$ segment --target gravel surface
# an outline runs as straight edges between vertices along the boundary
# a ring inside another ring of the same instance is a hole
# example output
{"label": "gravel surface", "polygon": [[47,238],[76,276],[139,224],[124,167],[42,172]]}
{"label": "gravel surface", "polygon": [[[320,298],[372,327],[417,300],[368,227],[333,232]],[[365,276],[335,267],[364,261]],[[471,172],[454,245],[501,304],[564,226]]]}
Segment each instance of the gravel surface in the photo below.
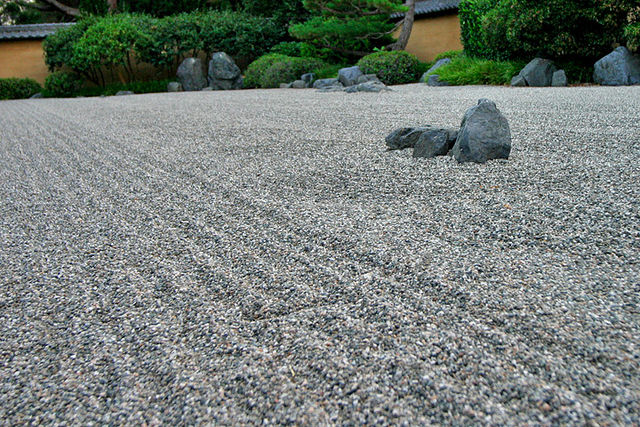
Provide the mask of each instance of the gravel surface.
{"label": "gravel surface", "polygon": [[[0,423],[7,424],[332,424],[639,424],[640,415],[640,87],[515,88],[501,87],[430,87],[409,84],[381,94],[318,93],[312,90],[269,90],[160,94],[122,97],[0,102]],[[394,128],[425,124],[457,128],[463,113],[480,98],[491,98],[510,122],[514,142],[510,160],[458,165],[453,158],[412,159],[411,150],[386,152],[384,138]]]}

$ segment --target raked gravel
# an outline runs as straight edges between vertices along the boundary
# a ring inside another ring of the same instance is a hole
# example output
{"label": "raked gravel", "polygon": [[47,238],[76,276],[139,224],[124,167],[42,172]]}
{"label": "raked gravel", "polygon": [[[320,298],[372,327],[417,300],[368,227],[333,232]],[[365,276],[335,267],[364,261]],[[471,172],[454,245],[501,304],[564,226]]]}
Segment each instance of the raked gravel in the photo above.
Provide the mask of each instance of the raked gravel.
{"label": "raked gravel", "polygon": [[[635,424],[640,421],[640,87],[509,88],[505,87],[431,87],[409,84],[381,94],[318,93],[312,90],[260,90],[142,95],[124,97],[0,101],[0,424],[304,424]],[[463,115],[480,98],[491,98],[510,122],[513,140],[510,160],[458,165],[453,158],[412,159],[411,150],[386,152],[384,138],[394,128],[426,124],[457,128]]]}

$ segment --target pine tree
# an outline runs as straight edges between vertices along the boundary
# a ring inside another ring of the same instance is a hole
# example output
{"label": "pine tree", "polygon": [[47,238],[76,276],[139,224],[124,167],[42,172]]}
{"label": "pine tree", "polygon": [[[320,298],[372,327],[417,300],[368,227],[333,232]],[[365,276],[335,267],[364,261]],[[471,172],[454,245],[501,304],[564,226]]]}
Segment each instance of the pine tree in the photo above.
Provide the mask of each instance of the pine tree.
{"label": "pine tree", "polygon": [[327,48],[344,55],[357,57],[367,55],[375,49],[389,45],[393,40],[391,34],[396,27],[389,17],[394,12],[404,12],[408,9],[402,5],[402,0],[304,0],[304,6],[314,16],[306,22],[292,26],[290,30],[291,35],[299,40],[311,43],[321,48]]}

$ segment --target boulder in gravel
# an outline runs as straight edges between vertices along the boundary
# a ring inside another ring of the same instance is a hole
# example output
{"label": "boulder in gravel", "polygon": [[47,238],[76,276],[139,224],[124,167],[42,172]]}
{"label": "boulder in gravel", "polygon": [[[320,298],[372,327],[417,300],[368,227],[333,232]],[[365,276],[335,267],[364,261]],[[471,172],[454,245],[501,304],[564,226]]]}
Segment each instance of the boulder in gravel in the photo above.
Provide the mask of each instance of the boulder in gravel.
{"label": "boulder in gravel", "polygon": [[358,84],[370,82],[380,82],[380,81],[376,74],[363,74],[356,79],[356,84]]}
{"label": "boulder in gravel", "polygon": [[204,74],[202,61],[197,58],[185,58],[177,69],[177,78],[185,91],[198,91],[207,86],[207,80]]}
{"label": "boulder in gravel", "polygon": [[400,128],[393,131],[385,138],[386,144],[389,150],[399,150],[407,148],[413,148],[423,133],[424,133],[435,129],[428,125],[425,126]]}
{"label": "boulder in gravel", "polygon": [[306,87],[309,88],[310,88],[315,80],[316,80],[315,75],[314,73],[306,73],[301,76],[301,80],[302,80],[306,83]]}
{"label": "boulder in gravel", "polygon": [[553,73],[558,70],[551,60],[539,58],[536,58],[531,61],[521,70],[519,74],[526,82],[528,86],[539,87],[550,86],[552,82]]}
{"label": "boulder in gravel", "polygon": [[552,79],[551,86],[556,87],[564,87],[568,85],[568,80],[566,74],[564,70],[559,70],[555,72],[554,72],[552,76]]}
{"label": "boulder in gravel", "polygon": [[344,90],[348,93],[363,92],[369,92],[376,93],[384,91],[390,91],[390,89],[380,81],[369,81],[363,83],[357,84],[349,87]]}
{"label": "boulder in gravel", "polygon": [[424,157],[429,158],[448,154],[454,145],[457,138],[458,132],[453,129],[436,129],[434,128],[423,132],[415,143],[413,150],[413,158],[419,158]]}
{"label": "boulder in gravel", "polygon": [[526,81],[522,76],[518,75],[517,75],[513,77],[510,84],[514,87],[526,87],[527,85]]}
{"label": "boulder in gravel", "polygon": [[292,87],[292,83],[280,83],[279,87],[282,89],[287,89]]}
{"label": "boulder in gravel", "polygon": [[134,93],[133,91],[129,91],[123,90],[124,91],[119,91],[114,95],[117,96],[121,96],[134,95]]}
{"label": "boulder in gravel", "polygon": [[345,87],[352,86],[356,84],[358,78],[364,74],[362,72],[358,66],[352,66],[354,67],[343,68],[339,70],[338,75],[338,79]]}
{"label": "boulder in gravel", "polygon": [[447,86],[451,85],[448,82],[440,80],[440,76],[436,74],[435,74],[428,76],[427,85],[437,87],[442,86]]}
{"label": "boulder in gravel", "polygon": [[298,89],[303,89],[307,88],[307,83],[303,80],[297,80],[291,83],[291,88]]}
{"label": "boulder in gravel", "polygon": [[167,86],[167,92],[179,92],[183,91],[183,88],[181,83],[177,82],[169,82]]}
{"label": "boulder in gravel", "polygon": [[636,55],[632,55],[630,51],[624,46],[620,46],[610,53],[596,62],[594,66],[594,72],[593,77],[595,82],[602,85],[616,86],[627,85],[635,85],[640,84],[640,57]]}
{"label": "boulder in gravel", "polygon": [[342,86],[342,85],[337,78],[328,78],[326,79],[322,79],[316,80],[313,84],[313,88],[317,89],[321,89],[327,87],[335,86],[338,85]]}
{"label": "boulder in gravel", "polygon": [[420,80],[421,83],[427,83],[429,78],[429,74],[435,71],[441,67],[450,63],[452,59],[448,58],[444,58],[439,60],[430,68],[423,74]]}
{"label": "boulder in gravel", "polygon": [[238,67],[230,56],[223,52],[218,52],[213,55],[211,61],[209,62],[208,77],[209,84],[213,90],[230,90],[241,89],[243,81],[240,68]]}
{"label": "boulder in gravel", "polygon": [[511,150],[511,139],[510,128],[507,120],[497,108],[494,102],[487,99],[480,99],[477,105],[467,110],[464,117],[454,146],[452,150],[454,156],[458,162],[470,162],[483,163],[490,159],[508,158]]}
{"label": "boulder in gravel", "polygon": [[39,99],[43,98],[43,94],[40,92],[39,92],[35,94],[31,96],[30,95],[30,99]]}

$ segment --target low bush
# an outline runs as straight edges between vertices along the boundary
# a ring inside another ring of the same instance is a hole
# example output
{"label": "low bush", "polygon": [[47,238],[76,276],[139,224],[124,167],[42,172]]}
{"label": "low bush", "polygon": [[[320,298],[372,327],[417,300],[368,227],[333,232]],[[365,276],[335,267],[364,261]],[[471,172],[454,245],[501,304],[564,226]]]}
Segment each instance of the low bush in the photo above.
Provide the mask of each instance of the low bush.
{"label": "low bush", "polygon": [[360,59],[357,64],[364,74],[376,74],[379,79],[384,83],[388,85],[411,83],[416,82],[420,76],[420,61],[413,55],[404,51],[380,51],[366,56]]}
{"label": "low bush", "polygon": [[0,80],[0,100],[23,99],[28,98],[37,93],[42,91],[42,87],[35,80],[28,78],[5,78]]}
{"label": "low bush", "polygon": [[626,26],[624,32],[627,43],[628,48],[633,51],[640,51],[640,22],[634,23]]}
{"label": "low bush", "polygon": [[328,64],[318,59],[294,57],[273,53],[262,56],[248,66],[245,75],[244,86],[248,88],[273,88],[278,87],[280,83],[287,83],[299,79],[302,74],[312,72],[318,76],[329,72],[333,72],[333,68],[329,68]]}
{"label": "low bush", "polygon": [[430,74],[438,74],[441,81],[446,81],[453,85],[502,85],[509,84],[513,76],[519,73],[522,68],[526,65],[524,62],[512,61],[501,61],[487,60],[462,56],[453,59],[450,63],[439,68]]}
{"label": "low bush", "polygon": [[78,96],[84,96],[88,97],[93,96],[102,96],[100,95],[111,96],[120,91],[131,91],[136,94],[155,93],[166,92],[168,83],[174,80],[158,80],[156,81],[152,81],[144,82],[136,81],[128,83],[118,83],[106,85],[105,87],[86,87],[79,90],[76,94]]}
{"label": "low bush", "polygon": [[452,59],[456,58],[463,55],[464,54],[463,50],[449,50],[451,51],[446,51],[439,54],[435,57],[434,62],[438,61],[438,60],[447,58]]}
{"label": "low bush", "polygon": [[71,97],[76,95],[76,94],[82,86],[83,82],[82,78],[76,74],[62,71],[57,71],[47,76],[44,87],[44,96],[49,97]]}

